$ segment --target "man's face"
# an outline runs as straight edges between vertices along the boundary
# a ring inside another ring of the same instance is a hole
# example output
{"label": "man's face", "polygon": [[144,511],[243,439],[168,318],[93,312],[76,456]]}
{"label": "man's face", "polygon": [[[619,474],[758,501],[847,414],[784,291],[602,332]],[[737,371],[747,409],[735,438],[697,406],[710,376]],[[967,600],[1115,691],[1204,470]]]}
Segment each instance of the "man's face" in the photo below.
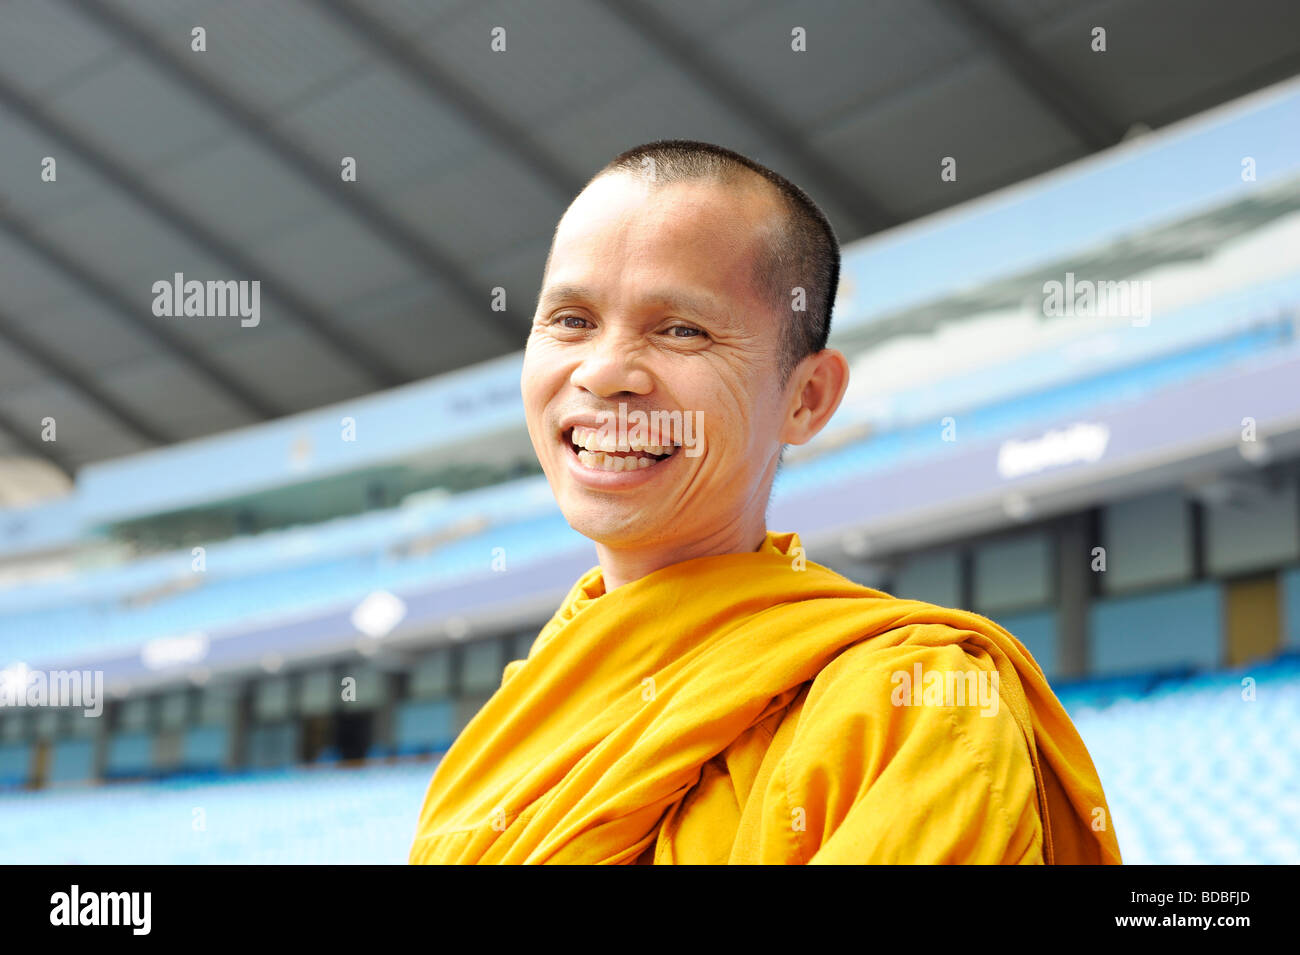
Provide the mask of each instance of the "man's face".
{"label": "man's face", "polygon": [[[608,174],[597,179],[577,197],[559,224],[525,355],[522,389],[530,438],[566,520],[581,533],[605,547],[623,549],[708,545],[755,526],[762,529],[767,495],[780,451],[784,399],[779,377],[781,331],[773,304],[754,289],[754,258],[776,215],[777,202],[764,188],[699,181],[653,187],[631,174]],[[679,412],[694,425],[696,448],[678,447],[667,454],[604,452],[594,430],[617,414],[622,403],[632,425],[634,412]]]}

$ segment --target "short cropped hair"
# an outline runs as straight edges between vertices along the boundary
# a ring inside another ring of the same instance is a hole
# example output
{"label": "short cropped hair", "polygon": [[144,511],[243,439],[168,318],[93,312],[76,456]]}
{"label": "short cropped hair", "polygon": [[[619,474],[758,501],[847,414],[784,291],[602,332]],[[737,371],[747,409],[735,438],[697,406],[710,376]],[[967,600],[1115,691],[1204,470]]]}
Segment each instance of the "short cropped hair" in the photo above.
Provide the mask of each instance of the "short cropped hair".
{"label": "short cropped hair", "polygon": [[[713,144],[686,140],[663,140],[640,145],[621,153],[604,166],[590,181],[615,171],[643,175],[652,168],[654,184],[710,179],[725,184],[736,183],[749,173],[756,174],[773,187],[780,197],[785,217],[755,261],[755,288],[772,301],[777,315],[790,317],[783,327],[780,368],[783,385],[801,360],[826,348],[840,270],[840,249],[836,235],[824,213],[803,190],[779,174],[744,155]],[[795,288],[803,288],[803,310],[796,310]]]}

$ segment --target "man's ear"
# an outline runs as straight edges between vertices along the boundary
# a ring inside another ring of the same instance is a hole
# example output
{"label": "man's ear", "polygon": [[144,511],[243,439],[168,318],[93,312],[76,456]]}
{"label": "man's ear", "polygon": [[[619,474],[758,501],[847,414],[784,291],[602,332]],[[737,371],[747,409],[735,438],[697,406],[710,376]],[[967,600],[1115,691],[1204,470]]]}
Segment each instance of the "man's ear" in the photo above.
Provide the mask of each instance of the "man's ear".
{"label": "man's ear", "polygon": [[781,436],[781,442],[798,445],[805,444],[820,432],[840,405],[847,389],[849,374],[848,362],[840,350],[827,348],[802,360],[791,376],[792,389],[788,415]]}

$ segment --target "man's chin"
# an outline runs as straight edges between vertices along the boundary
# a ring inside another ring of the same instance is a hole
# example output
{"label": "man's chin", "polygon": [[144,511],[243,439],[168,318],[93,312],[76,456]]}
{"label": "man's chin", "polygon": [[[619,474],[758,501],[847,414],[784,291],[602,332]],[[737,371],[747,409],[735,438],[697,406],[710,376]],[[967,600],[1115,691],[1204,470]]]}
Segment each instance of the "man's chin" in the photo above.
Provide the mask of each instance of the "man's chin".
{"label": "man's chin", "polygon": [[620,549],[634,548],[639,545],[650,545],[658,535],[655,528],[662,528],[664,519],[639,510],[628,510],[612,507],[598,510],[588,507],[562,508],[562,511],[569,525],[580,534],[601,546]]}

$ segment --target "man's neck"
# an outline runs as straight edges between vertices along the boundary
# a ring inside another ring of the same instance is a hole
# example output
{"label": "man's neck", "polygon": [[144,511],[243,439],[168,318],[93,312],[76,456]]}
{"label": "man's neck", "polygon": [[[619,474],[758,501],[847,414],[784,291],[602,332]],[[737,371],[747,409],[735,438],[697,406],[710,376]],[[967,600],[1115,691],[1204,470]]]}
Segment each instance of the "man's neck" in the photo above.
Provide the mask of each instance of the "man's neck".
{"label": "man's neck", "polygon": [[737,553],[753,553],[761,548],[766,538],[766,526],[761,522],[756,528],[732,529],[708,538],[686,542],[670,542],[658,547],[627,549],[610,548],[597,542],[596,548],[606,592],[672,565],[697,558]]}

